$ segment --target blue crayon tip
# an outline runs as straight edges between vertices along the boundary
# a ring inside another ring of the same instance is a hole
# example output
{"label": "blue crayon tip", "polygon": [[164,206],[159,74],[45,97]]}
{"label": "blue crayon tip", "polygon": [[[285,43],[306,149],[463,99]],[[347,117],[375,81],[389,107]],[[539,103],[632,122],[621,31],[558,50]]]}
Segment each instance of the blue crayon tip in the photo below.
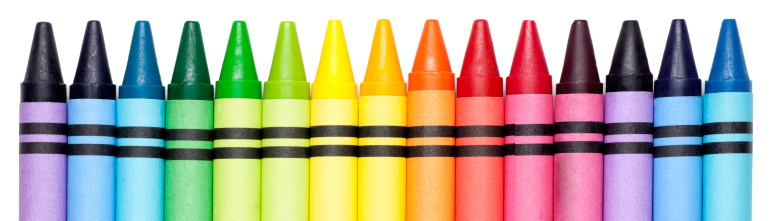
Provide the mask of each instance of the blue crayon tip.
{"label": "blue crayon tip", "polygon": [[126,70],[123,81],[123,85],[119,89],[119,98],[136,98],[159,99],[164,99],[164,88],[161,82],[160,72],[158,67],[151,29],[149,21],[137,21],[134,30]]}
{"label": "blue crayon tip", "polygon": [[687,26],[685,20],[681,19],[674,19],[672,22],[663,56],[659,74],[655,84],[655,97],[688,96],[701,96],[701,81],[698,76]]}
{"label": "blue crayon tip", "polygon": [[722,24],[711,71],[709,79],[706,83],[706,93],[729,92],[752,92],[752,83],[749,78],[747,70],[737,26],[735,19],[725,19]]}

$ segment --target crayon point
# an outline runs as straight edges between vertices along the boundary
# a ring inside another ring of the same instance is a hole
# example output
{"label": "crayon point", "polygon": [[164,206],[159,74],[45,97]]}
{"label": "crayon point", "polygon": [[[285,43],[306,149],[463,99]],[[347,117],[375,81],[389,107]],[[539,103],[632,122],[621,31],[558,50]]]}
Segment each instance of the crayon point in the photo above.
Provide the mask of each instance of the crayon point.
{"label": "crayon point", "polygon": [[61,72],[55,40],[51,23],[47,22],[38,22],[36,25],[32,44],[28,61],[27,69],[23,83],[64,83]]}
{"label": "crayon point", "polygon": [[698,74],[695,63],[689,34],[685,20],[681,19],[673,19],[668,36],[666,47],[662,60],[658,79],[673,79],[698,78]]}
{"label": "crayon point", "polygon": [[406,87],[401,70],[393,34],[391,25],[389,19],[379,19],[377,23],[368,64],[363,82],[361,85],[361,96],[385,95],[406,96]]}
{"label": "crayon point", "polygon": [[306,76],[301,53],[295,22],[291,21],[283,21],[280,24],[274,55],[268,81],[306,81]]}
{"label": "crayon point", "polygon": [[496,61],[493,44],[488,23],[485,19],[479,19],[474,21],[467,47],[462,67],[460,72],[460,76],[499,76],[499,72]]}
{"label": "crayon point", "polygon": [[172,83],[197,83],[208,84],[210,83],[209,74],[202,38],[199,22],[193,21],[187,21],[184,26],[179,47],[172,79]]}
{"label": "crayon point", "polygon": [[562,73],[560,78],[560,82],[557,86],[557,94],[572,93],[602,93],[602,84],[600,81],[594,53],[592,41],[588,24],[586,20],[576,20],[572,24],[568,41]]}
{"label": "crayon point", "polygon": [[523,20],[509,76],[506,80],[506,94],[552,94],[552,78],[549,74],[546,61],[535,21],[531,20]]}
{"label": "crayon point", "polygon": [[100,22],[95,20],[93,20],[88,22],[83,41],[78,64],[75,75],[74,83],[97,83],[112,84],[105,45]]}
{"label": "crayon point", "polygon": [[234,81],[239,80],[258,80],[257,74],[254,61],[247,27],[245,21],[234,21],[232,27],[227,47],[227,49],[220,75],[220,80],[230,80]]}
{"label": "crayon point", "polygon": [[725,19],[722,24],[718,40],[712,67],[710,73],[706,86],[705,93],[720,92],[751,92],[751,83],[748,74],[736,21],[735,19]]}
{"label": "crayon point", "polygon": [[146,21],[137,21],[135,25],[126,69],[122,85],[162,85],[157,62],[153,38],[150,23]]}
{"label": "crayon point", "polygon": [[638,22],[635,20],[628,20],[623,22],[614,53],[610,71],[609,74],[622,74],[645,73],[650,73],[647,57],[640,29]]}
{"label": "crayon point", "polygon": [[321,56],[315,80],[312,86],[312,99],[356,99],[357,95],[357,86],[355,82],[348,53],[342,25],[340,20],[329,20]]}
{"label": "crayon point", "polygon": [[412,72],[451,72],[451,67],[438,20],[432,19],[428,19],[425,23],[412,70]]}

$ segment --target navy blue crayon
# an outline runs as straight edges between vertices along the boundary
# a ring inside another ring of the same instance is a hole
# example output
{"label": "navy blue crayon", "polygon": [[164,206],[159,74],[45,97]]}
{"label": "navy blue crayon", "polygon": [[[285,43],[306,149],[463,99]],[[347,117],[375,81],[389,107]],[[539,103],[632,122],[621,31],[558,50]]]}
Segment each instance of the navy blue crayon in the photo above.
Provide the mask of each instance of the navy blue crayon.
{"label": "navy blue crayon", "polygon": [[753,115],[752,84],[748,75],[736,22],[734,19],[727,19],[723,21],[709,78],[705,85],[705,94],[703,98],[703,146],[704,150],[703,161],[703,217],[704,221],[747,220],[752,220],[752,121]]}
{"label": "navy blue crayon", "polygon": [[654,121],[654,136],[653,221],[669,220],[700,221],[702,217],[702,158],[701,153],[702,137],[701,130],[702,118],[701,81],[698,76],[686,23],[684,19],[676,19],[672,22],[666,45],[658,78],[655,82]]}
{"label": "navy blue crayon", "polygon": [[99,21],[89,21],[86,30],[74,81],[70,88],[70,99],[68,105],[68,134],[67,211],[67,220],[97,220],[102,221],[115,219],[115,137],[116,113],[115,108],[116,88],[111,79],[101,27]]}
{"label": "navy blue crayon", "polygon": [[146,21],[136,21],[129,56],[122,86],[119,87],[119,98],[116,103],[117,116],[116,195],[116,220],[130,220],[159,221],[164,220],[164,163],[165,93],[165,89],[162,84],[156,57],[150,24]]}

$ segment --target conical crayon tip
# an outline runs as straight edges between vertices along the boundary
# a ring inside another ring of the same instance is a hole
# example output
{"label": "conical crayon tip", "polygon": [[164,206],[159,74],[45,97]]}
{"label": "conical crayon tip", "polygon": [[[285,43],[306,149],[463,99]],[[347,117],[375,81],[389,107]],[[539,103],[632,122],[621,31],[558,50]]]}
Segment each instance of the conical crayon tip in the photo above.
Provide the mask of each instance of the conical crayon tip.
{"label": "conical crayon tip", "polygon": [[506,80],[506,94],[552,94],[552,78],[549,74],[546,61],[540,40],[535,21],[530,20],[523,21],[509,76]]}
{"label": "conical crayon tip", "polygon": [[406,96],[406,85],[403,78],[400,66],[391,25],[389,20],[385,19],[379,19],[377,23],[368,64],[363,82],[360,87],[361,89],[361,96],[385,95],[402,96]]}
{"label": "conical crayon tip", "polygon": [[48,22],[38,22],[36,25],[25,77],[23,83],[64,83],[61,72],[55,40],[52,25]]}
{"label": "conical crayon tip", "polygon": [[135,25],[126,69],[123,81],[123,85],[162,85],[158,66],[156,56],[153,38],[150,23],[146,21],[137,21]]}
{"label": "conical crayon tip", "polygon": [[706,93],[719,92],[747,92],[751,91],[751,83],[749,79],[740,38],[736,21],[735,19],[724,19],[722,25],[710,74],[707,84],[705,89]]}
{"label": "conical crayon tip", "polygon": [[499,77],[499,72],[495,56],[493,43],[491,37],[488,22],[482,19],[474,21],[467,47],[459,77],[470,76],[495,76]]}
{"label": "conical crayon tip", "polygon": [[570,32],[560,83],[557,86],[557,94],[578,93],[602,93],[602,85],[599,80],[598,72],[589,27],[587,21],[583,20],[577,20],[573,22]]}
{"label": "conical crayon tip", "polygon": [[666,47],[663,56],[658,79],[689,79],[698,78],[698,75],[695,63],[689,34],[685,20],[681,19],[673,19],[668,36]]}
{"label": "conical crayon tip", "polygon": [[451,72],[451,67],[438,20],[432,19],[428,19],[425,23],[424,27],[413,65],[412,72]]}
{"label": "conical crayon tip", "polygon": [[295,22],[289,21],[284,21],[280,23],[279,31],[276,43],[274,55],[268,81],[301,81],[306,82],[306,76],[301,53]]}
{"label": "conical crayon tip", "polygon": [[210,84],[209,74],[200,27],[199,23],[195,21],[187,21],[184,26],[179,47],[172,79],[172,83],[193,83]]}
{"label": "conical crayon tip", "polygon": [[609,74],[625,74],[646,73],[650,73],[647,57],[639,25],[636,20],[628,20],[623,22],[623,23],[615,49]]}
{"label": "conical crayon tip", "polygon": [[357,95],[357,86],[355,83],[341,22],[338,20],[330,20],[328,24],[321,56],[315,80],[312,86],[312,99],[356,99]]}
{"label": "conical crayon tip", "polygon": [[229,80],[233,81],[242,80],[258,80],[257,74],[253,57],[249,36],[246,24],[244,21],[234,21],[232,27],[220,76],[220,80]]}
{"label": "conical crayon tip", "polygon": [[75,75],[74,84],[81,83],[95,83],[112,84],[112,81],[108,63],[107,56],[101,25],[99,21],[92,20],[88,22],[83,41],[80,56]]}

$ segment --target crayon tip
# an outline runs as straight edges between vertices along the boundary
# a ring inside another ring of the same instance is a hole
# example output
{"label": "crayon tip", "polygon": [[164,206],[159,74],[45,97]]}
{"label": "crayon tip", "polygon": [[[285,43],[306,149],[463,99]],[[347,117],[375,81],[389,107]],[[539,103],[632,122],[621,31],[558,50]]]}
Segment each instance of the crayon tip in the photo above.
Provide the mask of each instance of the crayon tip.
{"label": "crayon tip", "polygon": [[64,83],[61,72],[55,40],[51,23],[47,22],[38,22],[36,25],[32,44],[28,61],[27,69],[23,83]]}
{"label": "crayon tip", "polygon": [[736,21],[735,19],[724,19],[722,25],[710,74],[705,90],[706,93],[721,92],[750,92],[752,87],[749,79],[739,34]]}
{"label": "crayon tip", "polygon": [[493,44],[487,20],[480,19],[474,21],[467,47],[460,73],[460,76],[499,76],[499,72],[496,61]]}
{"label": "crayon tip", "polygon": [[193,83],[210,84],[209,73],[203,44],[202,40],[202,36],[199,23],[195,21],[187,21],[184,26],[180,42],[172,79],[172,83]]}
{"label": "crayon tip", "polygon": [[340,20],[330,20],[328,24],[321,56],[315,80],[312,86],[312,99],[326,99],[330,98],[337,99],[356,99],[357,93],[357,87],[355,83],[341,22]]}
{"label": "crayon tip", "polygon": [[685,20],[681,19],[673,19],[668,36],[666,47],[663,56],[658,79],[679,79],[698,78],[698,75],[695,63],[689,34]]}
{"label": "crayon tip", "polygon": [[572,24],[568,41],[563,68],[559,84],[557,86],[557,94],[576,93],[602,93],[602,84],[600,83],[589,27],[587,21],[583,20],[576,20]]}
{"label": "crayon tip", "polygon": [[253,57],[249,36],[246,24],[244,21],[234,21],[231,30],[226,53],[220,75],[220,80],[230,80],[234,81],[241,80],[258,80],[257,74]]}
{"label": "crayon tip", "polygon": [[389,20],[385,19],[379,19],[377,23],[371,50],[368,64],[363,83],[361,83],[361,96],[387,95],[402,96],[406,96],[406,85],[403,78],[400,66],[391,25]]}
{"label": "crayon tip", "polygon": [[304,99],[308,100],[310,95],[310,89],[309,84],[306,80],[306,76],[304,67],[295,23],[291,21],[282,21],[280,25],[270,72],[268,80],[264,84],[264,99]]}
{"label": "crayon tip", "polygon": [[636,20],[628,20],[623,22],[623,23],[615,49],[609,74],[623,74],[646,73],[650,73],[647,57],[639,25]]}
{"label": "crayon tip", "polygon": [[92,20],[87,23],[87,25],[83,41],[78,64],[75,75],[74,84],[79,83],[95,83],[112,84],[112,81],[109,68],[104,40],[101,25],[99,21]]}
{"label": "crayon tip", "polygon": [[156,56],[153,38],[151,30],[150,23],[146,21],[137,21],[135,25],[126,69],[123,81],[123,85],[162,85],[158,66]]}
{"label": "crayon tip", "polygon": [[451,72],[451,67],[438,20],[432,19],[428,19],[425,23],[424,27],[413,65],[412,72]]}
{"label": "crayon tip", "polygon": [[552,94],[552,78],[549,74],[546,61],[535,21],[531,20],[523,20],[509,76],[506,80],[506,94]]}

